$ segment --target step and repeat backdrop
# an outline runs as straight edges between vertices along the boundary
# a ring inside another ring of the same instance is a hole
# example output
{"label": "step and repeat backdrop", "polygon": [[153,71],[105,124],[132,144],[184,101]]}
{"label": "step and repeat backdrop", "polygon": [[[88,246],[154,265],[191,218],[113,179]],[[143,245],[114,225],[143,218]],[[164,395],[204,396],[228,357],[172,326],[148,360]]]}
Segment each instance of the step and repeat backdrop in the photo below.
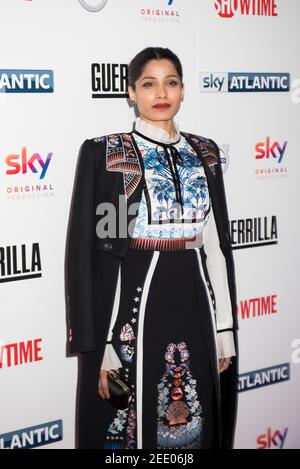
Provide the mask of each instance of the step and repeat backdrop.
{"label": "step and repeat backdrop", "polygon": [[77,358],[66,356],[64,264],[67,225],[78,151],[83,140],[113,132],[131,130],[135,115],[128,102],[127,87],[128,62],[137,52],[148,46],[170,47],[183,62],[186,96],[176,120],[181,129],[214,139],[221,148],[236,269],[240,349],[239,401],[235,448],[267,449],[300,448],[300,313],[298,303],[300,268],[299,174],[300,88],[300,31],[298,27],[300,4],[297,0],[0,0],[0,136],[0,449],[41,448],[75,448],[74,426],[77,371]]}

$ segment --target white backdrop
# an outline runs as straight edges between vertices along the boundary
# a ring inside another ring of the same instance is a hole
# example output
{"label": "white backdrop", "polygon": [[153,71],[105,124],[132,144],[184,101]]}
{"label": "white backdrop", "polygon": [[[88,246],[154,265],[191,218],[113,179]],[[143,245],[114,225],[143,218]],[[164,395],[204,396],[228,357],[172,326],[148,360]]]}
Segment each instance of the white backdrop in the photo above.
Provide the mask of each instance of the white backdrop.
{"label": "white backdrop", "polygon": [[[249,5],[267,3],[270,8],[267,15],[241,9],[244,1],[206,0],[107,0],[86,0],[86,6],[104,6],[100,11],[89,11],[77,0],[1,0],[0,61],[0,209],[1,222],[0,243],[0,448],[36,447],[45,448],[74,448],[74,414],[77,366],[76,358],[65,358],[64,252],[70,200],[78,151],[83,140],[113,132],[130,130],[135,116],[124,97],[92,98],[91,64],[126,64],[141,49],[151,45],[171,48],[183,61],[186,98],[176,119],[181,129],[214,139],[224,151],[228,165],[225,179],[236,266],[240,336],[240,363],[241,383],[235,448],[300,448],[300,321],[297,290],[300,273],[298,198],[300,99],[300,32],[297,26],[300,10],[299,0],[260,2],[249,1]],[[221,85],[217,78],[227,78],[229,74],[290,74],[290,88],[274,91],[253,87],[248,79],[245,89],[228,92],[226,82]],[[23,84],[13,87],[14,76],[22,77],[29,71],[46,75],[46,88],[25,90]],[[251,239],[251,224],[256,219],[261,222],[260,232]],[[276,217],[276,231],[271,235],[271,217]],[[248,240],[242,238],[248,225]],[[257,309],[260,304],[266,314]]]}

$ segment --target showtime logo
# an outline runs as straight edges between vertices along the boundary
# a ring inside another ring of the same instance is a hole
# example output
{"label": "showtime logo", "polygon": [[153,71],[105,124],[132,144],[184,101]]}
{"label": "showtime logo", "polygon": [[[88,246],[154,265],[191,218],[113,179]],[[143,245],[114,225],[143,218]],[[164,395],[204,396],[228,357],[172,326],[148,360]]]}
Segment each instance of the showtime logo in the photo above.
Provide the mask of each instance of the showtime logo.
{"label": "showtime logo", "polygon": [[270,427],[269,426],[266,433],[259,435],[256,441],[258,445],[257,449],[283,449],[283,448],[286,438],[288,430],[288,427],[283,430],[284,431],[275,430],[275,431]]}
{"label": "showtime logo", "polygon": [[277,295],[273,294],[275,295],[270,295],[265,297],[261,297],[249,299],[240,302],[240,304],[237,308],[237,313],[243,320],[253,318],[266,316],[270,316],[278,313],[277,304]]}
{"label": "showtime logo", "polygon": [[277,4],[275,0],[215,0],[215,7],[220,17],[225,18],[231,18],[238,13],[242,15],[263,16],[278,16],[277,9]]}
{"label": "showtime logo", "polygon": [[22,365],[26,365],[30,363],[42,361],[43,360],[42,351],[42,338],[34,339],[16,343],[4,344],[0,345],[0,369],[9,368],[18,366]]}

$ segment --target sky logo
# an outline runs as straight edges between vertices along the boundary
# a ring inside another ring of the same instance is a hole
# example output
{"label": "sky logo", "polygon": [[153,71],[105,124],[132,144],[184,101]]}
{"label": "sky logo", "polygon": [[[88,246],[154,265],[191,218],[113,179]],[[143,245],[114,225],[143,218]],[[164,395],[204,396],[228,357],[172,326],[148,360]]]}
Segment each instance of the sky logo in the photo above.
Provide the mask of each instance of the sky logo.
{"label": "sky logo", "polygon": [[271,427],[269,427],[266,433],[258,436],[257,441],[258,446],[257,449],[283,449],[287,434],[288,430],[288,427],[283,430],[282,432],[278,430],[274,431],[273,431]]}
{"label": "sky logo", "polygon": [[264,159],[264,158],[268,159],[273,156],[273,159],[277,159],[277,163],[281,163],[285,154],[287,145],[288,143],[286,140],[282,146],[278,141],[277,141],[272,144],[270,137],[266,137],[266,142],[258,142],[255,148],[257,153],[256,154],[255,158],[258,159]]}
{"label": "sky logo", "polygon": [[[30,157],[27,156],[27,148],[23,147],[20,154],[12,154],[8,155],[5,159],[6,165],[12,169],[7,169],[6,174],[9,175],[15,175],[21,173],[25,174],[30,171],[36,174],[39,172],[39,179],[44,179],[53,155],[53,153],[48,153],[45,162],[39,153],[35,153]],[[37,169],[36,165],[39,165],[38,169]]]}
{"label": "sky logo", "polygon": [[258,92],[290,92],[290,73],[259,73],[237,72],[200,72],[200,92],[209,92],[218,93],[222,92],[229,93],[245,92],[249,93]]}
{"label": "sky logo", "polygon": [[0,69],[0,92],[7,93],[54,93],[54,85],[53,70],[16,70]]}

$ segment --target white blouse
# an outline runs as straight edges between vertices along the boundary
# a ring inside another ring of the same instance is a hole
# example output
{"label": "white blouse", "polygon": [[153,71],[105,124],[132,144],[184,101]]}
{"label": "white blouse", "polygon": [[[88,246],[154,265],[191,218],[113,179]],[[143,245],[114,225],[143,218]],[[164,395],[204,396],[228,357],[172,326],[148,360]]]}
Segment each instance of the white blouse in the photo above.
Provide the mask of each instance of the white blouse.
{"label": "white blouse", "polygon": [[[203,166],[196,153],[184,137],[177,130],[174,138],[170,139],[167,133],[163,130],[146,123],[139,118],[135,127],[139,134],[134,133],[134,137],[144,161],[145,183],[142,195],[131,243],[133,247],[138,246],[143,249],[144,247],[161,250],[168,249],[171,244],[182,249],[187,249],[202,245],[202,232],[208,221],[211,204],[205,172]],[[172,143],[172,147],[164,147],[164,143]],[[151,137],[151,141],[146,138]]]}

